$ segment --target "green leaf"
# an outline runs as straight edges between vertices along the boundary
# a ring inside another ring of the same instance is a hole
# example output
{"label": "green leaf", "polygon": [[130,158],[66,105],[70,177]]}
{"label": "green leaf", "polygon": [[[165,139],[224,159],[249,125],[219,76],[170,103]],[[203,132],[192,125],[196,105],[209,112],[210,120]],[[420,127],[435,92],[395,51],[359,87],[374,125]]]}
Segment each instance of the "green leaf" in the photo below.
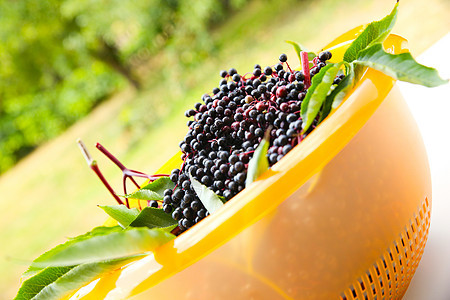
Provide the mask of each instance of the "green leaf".
{"label": "green leaf", "polygon": [[147,190],[151,190],[163,196],[166,189],[173,189],[175,185],[174,184],[170,179],[169,177],[161,177],[141,188],[142,189]]}
{"label": "green leaf", "polygon": [[190,175],[189,175],[192,186],[197,195],[202,203],[210,214],[212,214],[223,206],[223,203],[220,197],[216,194],[210,189],[206,186],[202,184]]}
{"label": "green leaf", "polygon": [[98,206],[101,208],[110,216],[114,219],[118,221],[119,225],[120,225],[124,228],[128,227],[136,218],[139,214],[139,210],[137,208],[133,208],[129,209],[124,205],[113,205],[111,206]]}
{"label": "green leaf", "polygon": [[163,200],[164,194],[165,189],[173,189],[175,185],[170,179],[169,177],[161,177],[150,183],[140,189],[136,191],[131,194],[126,195],[125,197],[130,198],[151,201],[149,200],[154,200],[158,201]]}
{"label": "green leaf", "polygon": [[219,199],[224,203],[227,201],[225,197],[220,195],[218,195]]}
{"label": "green leaf", "polygon": [[132,223],[128,226],[135,227],[162,228],[169,227],[178,223],[171,217],[171,215],[166,213],[161,209],[150,207],[145,207],[139,214],[135,220],[131,222]]}
{"label": "green leaf", "polygon": [[355,84],[355,74],[353,64],[347,64],[347,73],[345,77],[341,81],[331,92],[326,98],[321,111],[320,116],[319,123],[323,121],[327,117],[331,110],[337,108],[344,98],[348,91],[352,89]]}
{"label": "green leaf", "polygon": [[[304,47],[294,41],[286,40],[285,42],[292,45],[294,48],[298,57],[300,64],[301,62],[301,54],[300,56],[301,51],[307,51]],[[311,62],[317,55],[314,52],[308,52],[308,58]],[[310,63],[309,66],[311,68],[313,64],[314,63]]]}
{"label": "green leaf", "polygon": [[138,190],[125,196],[125,197],[135,199],[145,200],[149,201],[152,200],[159,201],[163,200],[163,196],[154,191],[147,189],[140,189]]}
{"label": "green leaf", "polygon": [[[318,55],[313,52],[307,52],[308,54],[308,60],[312,61],[312,60]],[[313,63],[310,63],[310,69],[312,64],[313,66]]]}
{"label": "green leaf", "polygon": [[75,291],[94,280],[103,274],[117,269],[124,265],[137,259],[142,256],[134,256],[133,258],[129,258],[111,261],[96,263],[83,264],[73,267],[49,267],[44,269],[24,282],[19,290],[15,300],[26,300],[30,299],[37,300],[43,300],[60,299]]}
{"label": "green leaf", "polygon": [[398,6],[397,2],[390,14],[381,20],[370,23],[366,28],[352,43],[344,54],[343,60],[347,62],[351,62],[357,58],[359,52],[376,43],[383,42],[389,34],[393,27],[397,18]]}
{"label": "green leaf", "polygon": [[31,299],[41,291],[45,287],[54,282],[59,278],[68,272],[74,267],[71,266],[69,267],[53,267],[44,269],[37,273],[32,277],[24,281],[21,286],[14,300],[22,300]]}
{"label": "green leaf", "polygon": [[399,80],[431,87],[439,86],[448,82],[448,80],[443,80],[435,69],[427,67],[416,62],[409,52],[398,54],[389,54],[384,51],[382,45],[379,43],[373,45],[365,50],[360,52],[355,63],[364,66],[370,67],[380,71],[394,78]]}
{"label": "green leaf", "polygon": [[303,51],[301,46],[297,43],[293,41],[287,40],[286,43],[291,44],[294,48],[299,60],[300,62],[301,60],[300,52]]}
{"label": "green leaf", "polygon": [[57,246],[34,260],[31,267],[44,268],[50,266],[71,266],[86,263],[90,263],[130,257],[152,251],[156,248],[174,238],[175,236],[161,229],[150,229],[143,227],[139,228],[131,228],[119,231],[112,230],[101,235],[94,235],[88,238],[84,235]]}
{"label": "green leaf", "polygon": [[[108,227],[100,226],[102,227],[97,227],[90,231],[84,234],[74,238],[70,238],[68,241],[61,245],[57,246],[41,255],[38,259],[44,257],[51,256],[54,250],[64,245],[66,247],[71,247],[73,244],[81,242],[97,236],[101,236],[109,234],[116,232],[120,232],[123,230],[120,226]],[[38,266],[32,264],[24,273],[21,277],[27,277],[35,275],[39,271],[47,266]]]}
{"label": "green leaf", "polygon": [[308,90],[304,100],[303,101],[301,107],[301,116],[303,121],[302,126],[303,131],[306,132],[309,128],[319,112],[326,98],[329,93],[335,77],[343,63],[342,62],[337,64],[329,64],[322,68],[319,73],[315,75],[312,79],[311,85]]}
{"label": "green leaf", "polygon": [[267,158],[267,154],[270,143],[270,128],[266,132],[264,137],[254,152],[253,156],[249,162],[248,167],[246,181],[246,188],[259,177],[263,173],[269,168],[269,163]]}

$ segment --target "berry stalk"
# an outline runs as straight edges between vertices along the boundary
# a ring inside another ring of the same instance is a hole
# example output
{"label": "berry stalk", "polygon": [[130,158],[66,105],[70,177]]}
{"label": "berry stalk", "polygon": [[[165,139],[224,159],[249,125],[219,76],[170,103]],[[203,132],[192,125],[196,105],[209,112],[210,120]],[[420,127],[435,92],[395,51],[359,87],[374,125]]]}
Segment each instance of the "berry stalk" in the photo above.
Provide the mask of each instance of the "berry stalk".
{"label": "berry stalk", "polygon": [[309,62],[308,53],[305,51],[303,51],[300,53],[301,57],[302,70],[305,78],[304,79],[304,83],[305,89],[308,89],[310,87],[311,83],[310,73],[309,66]]}
{"label": "berry stalk", "polygon": [[[149,175],[142,172],[137,171],[126,168],[118,159],[103,146],[98,142],[95,147],[98,149],[115,164],[120,168],[123,174],[123,186],[124,194],[127,195],[126,179],[127,181],[128,177],[139,190],[142,187],[134,180],[133,176],[149,179],[151,182],[159,178],[159,177],[168,176],[168,175],[163,174]],[[129,201],[127,197],[125,197],[126,205],[129,209]],[[140,201],[139,204],[140,207]]]}
{"label": "berry stalk", "polygon": [[120,205],[124,205],[123,201],[117,196],[115,192],[101,172],[96,161],[94,160],[88,151],[84,143],[79,139],[77,143],[86,161],[89,166],[94,172],[102,182],[107,189],[113,197]]}

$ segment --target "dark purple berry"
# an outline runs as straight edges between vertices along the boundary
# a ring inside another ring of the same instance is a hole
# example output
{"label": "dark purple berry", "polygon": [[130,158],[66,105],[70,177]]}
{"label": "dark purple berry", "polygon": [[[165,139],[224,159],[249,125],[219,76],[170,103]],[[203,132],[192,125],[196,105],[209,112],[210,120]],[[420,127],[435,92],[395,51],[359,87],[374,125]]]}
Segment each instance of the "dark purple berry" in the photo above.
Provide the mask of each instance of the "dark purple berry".
{"label": "dark purple berry", "polygon": [[288,61],[287,60],[287,55],[285,54],[281,54],[279,57],[279,61],[284,62]]}

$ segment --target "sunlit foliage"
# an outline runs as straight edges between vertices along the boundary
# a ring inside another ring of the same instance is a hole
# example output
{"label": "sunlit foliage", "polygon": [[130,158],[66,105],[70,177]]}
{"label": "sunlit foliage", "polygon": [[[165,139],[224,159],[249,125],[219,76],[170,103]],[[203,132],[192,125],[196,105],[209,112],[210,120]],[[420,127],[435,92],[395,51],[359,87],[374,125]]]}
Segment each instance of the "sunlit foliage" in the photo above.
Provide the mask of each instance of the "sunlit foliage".
{"label": "sunlit foliage", "polygon": [[188,67],[194,65],[214,50],[215,46],[210,36],[211,29],[234,10],[243,7],[248,0],[204,0],[192,1],[170,0],[136,0],[132,1],[112,0],[29,0],[25,1],[3,0],[0,4],[0,173],[6,170],[43,142],[57,135],[91,110],[94,106],[128,83],[139,89],[145,82],[136,69],[161,52],[168,53],[173,62]]}

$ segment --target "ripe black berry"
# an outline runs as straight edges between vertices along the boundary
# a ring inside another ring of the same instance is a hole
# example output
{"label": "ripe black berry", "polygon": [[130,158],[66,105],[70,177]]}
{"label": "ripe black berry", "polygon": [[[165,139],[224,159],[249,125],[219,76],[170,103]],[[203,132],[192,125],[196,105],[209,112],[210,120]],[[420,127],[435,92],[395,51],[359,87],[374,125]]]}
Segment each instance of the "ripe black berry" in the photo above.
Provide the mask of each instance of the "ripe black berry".
{"label": "ripe black berry", "polygon": [[[288,66],[286,54],[281,54],[274,67],[268,66],[262,69],[260,65],[255,65],[252,71],[241,76],[234,67],[220,72],[221,79],[212,94],[206,94],[202,96],[203,103],[196,103],[192,109],[186,111],[185,115],[190,118],[188,132],[179,145],[183,153],[182,158],[184,162],[181,168],[172,171],[169,178],[177,185],[174,190],[170,189],[164,190],[164,197],[161,204],[164,211],[169,214],[178,222],[180,231],[184,231],[209,215],[193,188],[188,175],[190,175],[217,194],[228,200],[244,189],[247,173],[248,164],[266,131],[271,128],[268,156],[269,166],[275,164],[306,136],[317,124],[317,119],[306,133],[301,132],[302,124],[300,113],[301,103],[305,97],[310,78],[300,71],[294,71]],[[331,57],[331,53],[323,52],[315,59],[316,67],[312,68],[307,75],[313,76],[323,68]],[[337,84],[343,79],[343,75],[338,75],[333,83]],[[155,201],[148,204],[153,207],[160,207],[159,203]]]}
{"label": "ripe black berry", "polygon": [[231,68],[228,72],[230,76],[234,76],[232,75],[237,74],[237,70],[235,68]]}
{"label": "ripe black berry", "polygon": [[330,59],[331,59],[332,55],[331,52],[327,51],[323,52],[321,52],[318,57],[320,61],[324,62]]}
{"label": "ripe black berry", "polygon": [[281,54],[279,57],[279,61],[284,62],[288,61],[287,60],[287,55],[285,54]]}
{"label": "ripe black berry", "polygon": [[157,201],[153,200],[152,200],[148,202],[148,206],[156,208],[158,208],[158,206],[159,206]]}
{"label": "ripe black berry", "polygon": [[264,74],[268,76],[272,75],[273,70],[272,69],[270,66],[268,66],[264,68]]}

